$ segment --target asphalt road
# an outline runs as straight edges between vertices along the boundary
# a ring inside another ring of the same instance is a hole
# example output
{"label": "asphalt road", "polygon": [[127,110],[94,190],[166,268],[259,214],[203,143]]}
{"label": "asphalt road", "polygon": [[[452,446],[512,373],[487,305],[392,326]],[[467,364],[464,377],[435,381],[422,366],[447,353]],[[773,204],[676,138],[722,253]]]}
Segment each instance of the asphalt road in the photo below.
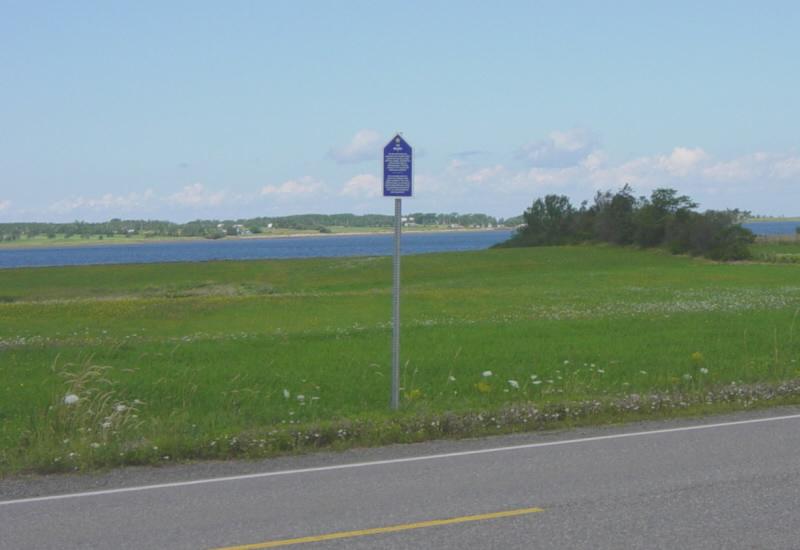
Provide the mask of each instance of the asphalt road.
{"label": "asphalt road", "polygon": [[[292,547],[313,549],[476,548],[800,548],[800,408],[784,408],[761,412],[619,427],[382,448],[259,462],[204,464],[178,467],[128,469],[95,476],[61,476],[0,481],[0,548],[212,548],[264,543],[333,534],[340,539],[305,543]],[[363,530],[402,525],[402,531],[372,534]],[[430,526],[424,522],[450,518],[454,523]],[[509,517],[492,517],[495,512],[517,513]]]}

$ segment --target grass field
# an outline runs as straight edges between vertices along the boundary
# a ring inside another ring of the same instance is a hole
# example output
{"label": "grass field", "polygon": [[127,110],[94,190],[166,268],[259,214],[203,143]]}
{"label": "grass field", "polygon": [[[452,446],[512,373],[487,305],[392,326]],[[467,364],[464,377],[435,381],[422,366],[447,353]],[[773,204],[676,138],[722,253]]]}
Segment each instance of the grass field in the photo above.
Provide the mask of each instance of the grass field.
{"label": "grass field", "polygon": [[756,246],[752,247],[754,258],[758,260],[773,262],[788,263],[800,263],[800,238],[797,238],[793,237],[771,238],[765,238],[760,240]]}
{"label": "grass field", "polygon": [[[794,381],[800,378],[800,266],[788,263],[717,263],[648,251],[599,246],[576,246],[408,256],[403,261],[402,412],[389,413],[391,258],[362,258],[134,265],[0,270],[0,474],[30,470],[46,471],[193,458],[264,455],[307,448],[411,440],[444,435],[466,435],[476,426],[502,429],[501,417],[520,427],[537,411],[558,410],[562,418],[572,403],[601,411],[605,402],[626,403],[636,412],[643,395],[704,404],[717,389]],[[64,403],[69,394],[78,402]]]}

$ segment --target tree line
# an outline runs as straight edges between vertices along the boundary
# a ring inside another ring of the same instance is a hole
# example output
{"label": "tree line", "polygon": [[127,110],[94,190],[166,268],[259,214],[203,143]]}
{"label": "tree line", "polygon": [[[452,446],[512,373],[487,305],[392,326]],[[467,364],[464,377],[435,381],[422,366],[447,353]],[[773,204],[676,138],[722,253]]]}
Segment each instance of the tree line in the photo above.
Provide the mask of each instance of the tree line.
{"label": "tree line", "polygon": [[[330,226],[358,228],[381,227],[393,227],[394,217],[390,215],[373,214],[359,215],[346,213],[342,214],[307,214],[287,216],[220,220],[195,220],[184,223],[177,223],[160,220],[113,219],[94,223],[79,221],[64,223],[31,222],[27,223],[0,223],[0,240],[9,241],[42,236],[53,238],[57,236],[81,238],[100,236],[190,237],[216,238],[243,233],[259,234],[272,229],[315,230],[324,232]],[[444,214],[418,212],[407,215],[408,223],[433,226],[496,227],[504,220],[478,213],[460,214],[456,212]]]}
{"label": "tree line", "polygon": [[577,208],[564,195],[549,195],[537,199],[523,214],[524,225],[498,247],[562,245],[590,242],[602,242],[643,247],[664,247],[673,253],[695,255],[717,260],[738,260],[750,257],[749,245],[755,240],[754,234],[740,225],[749,213],[735,210],[697,212],[698,204],[685,195],[679,195],[675,189],[663,188],[654,190],[649,197],[635,196],[631,187],[626,185],[617,192],[597,192],[592,203],[585,201]]}

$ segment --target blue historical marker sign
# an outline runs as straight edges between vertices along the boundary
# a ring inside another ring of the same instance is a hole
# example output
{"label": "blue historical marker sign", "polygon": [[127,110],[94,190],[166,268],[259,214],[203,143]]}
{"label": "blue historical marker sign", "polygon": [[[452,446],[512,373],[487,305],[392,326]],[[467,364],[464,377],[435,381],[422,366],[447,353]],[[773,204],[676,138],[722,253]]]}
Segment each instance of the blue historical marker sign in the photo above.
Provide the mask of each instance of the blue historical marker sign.
{"label": "blue historical marker sign", "polygon": [[413,184],[412,159],[412,148],[398,133],[383,149],[383,197],[411,197]]}

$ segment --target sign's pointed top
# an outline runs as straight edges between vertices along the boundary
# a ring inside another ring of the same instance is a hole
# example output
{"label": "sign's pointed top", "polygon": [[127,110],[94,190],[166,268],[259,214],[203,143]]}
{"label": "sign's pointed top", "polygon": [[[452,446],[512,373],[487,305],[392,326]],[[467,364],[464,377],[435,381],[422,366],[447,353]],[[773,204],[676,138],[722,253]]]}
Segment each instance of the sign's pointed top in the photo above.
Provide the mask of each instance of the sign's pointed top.
{"label": "sign's pointed top", "polygon": [[387,143],[387,147],[394,145],[402,145],[410,147],[407,142],[403,137],[402,132],[397,132],[393,138]]}

